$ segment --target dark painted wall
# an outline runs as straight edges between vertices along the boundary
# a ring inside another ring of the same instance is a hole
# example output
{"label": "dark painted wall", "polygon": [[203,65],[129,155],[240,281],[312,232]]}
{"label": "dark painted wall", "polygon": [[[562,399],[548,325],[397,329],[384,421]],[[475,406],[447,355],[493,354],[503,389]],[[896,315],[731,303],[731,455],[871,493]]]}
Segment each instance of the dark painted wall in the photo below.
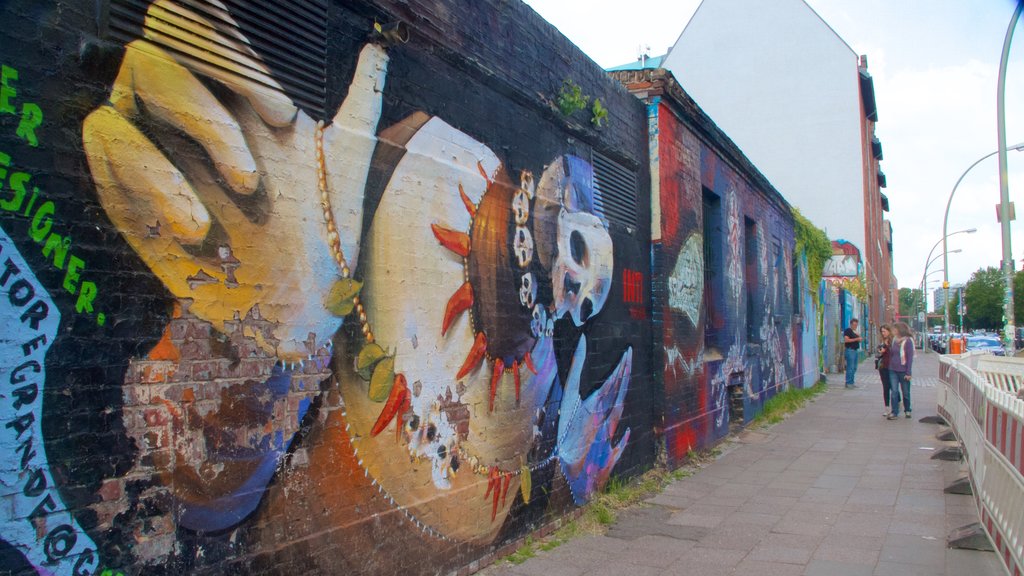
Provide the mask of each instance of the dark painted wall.
{"label": "dark painted wall", "polygon": [[653,282],[656,364],[663,382],[665,442],[670,463],[682,462],[688,451],[711,446],[729,432],[730,424],[744,425],[760,412],[766,399],[791,385],[802,386],[800,288],[793,264],[794,241],[791,208],[730,140],[709,119],[665,70],[643,70],[613,74],[648,103],[652,166],[657,171]]}
{"label": "dark painted wall", "polygon": [[[3,452],[0,568],[15,573],[95,574],[266,573],[438,573],[468,565],[587,501],[614,474],[630,475],[653,464],[658,385],[652,378],[648,167],[644,107],[524,4],[504,1],[338,2],[90,2],[23,0],[2,3],[0,126],[0,311],[0,448]],[[605,210],[607,162],[635,178],[636,221],[627,222]],[[555,104],[564,79],[609,110],[605,128],[593,127],[590,108],[565,118]],[[408,25],[408,42],[387,41],[373,28],[399,20]]]}

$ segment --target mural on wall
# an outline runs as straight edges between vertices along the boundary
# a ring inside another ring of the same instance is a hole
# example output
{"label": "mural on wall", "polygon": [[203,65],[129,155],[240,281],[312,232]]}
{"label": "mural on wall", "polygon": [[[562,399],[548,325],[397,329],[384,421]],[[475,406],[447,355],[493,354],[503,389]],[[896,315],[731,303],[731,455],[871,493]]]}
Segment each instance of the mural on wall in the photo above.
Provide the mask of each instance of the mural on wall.
{"label": "mural on wall", "polygon": [[825,267],[823,273],[823,277],[858,277],[861,268],[860,263],[861,258],[860,251],[853,244],[844,240],[836,240],[832,242],[833,254],[831,258],[825,263]]}
{"label": "mural on wall", "polygon": [[[689,450],[709,446],[728,433],[731,424],[742,423],[755,415],[767,398],[788,386],[797,373],[800,331],[793,319],[792,224],[786,224],[787,213],[766,201],[763,193],[753,188],[709,145],[699,140],[664,103],[659,105],[658,139],[661,241],[655,245],[655,261],[659,263],[666,296],[661,314],[664,356],[665,428],[667,452],[672,461],[682,461]],[[754,239],[748,239],[745,222],[753,222]],[[756,313],[748,319],[748,298]],[[756,249],[748,261],[747,247],[755,245]]]}
{"label": "mural on wall", "polygon": [[[118,396],[107,409],[130,451],[84,495],[79,487],[73,498],[88,525],[81,527],[50,470],[70,457],[47,458],[42,399],[51,342],[71,337],[85,318],[99,331],[80,336],[98,346],[121,321],[118,306],[89,279],[85,258],[59,225],[75,217],[60,213],[0,154],[9,183],[1,204],[29,221],[29,242],[61,275],[79,317],[71,327],[2,228],[0,258],[5,258],[4,370],[16,387],[3,393],[9,464],[0,473],[5,485],[20,492],[3,518],[4,563],[24,562],[45,574],[97,574],[112,569],[172,573],[276,550],[294,540],[345,543],[341,558],[308,557],[309,565],[365,572],[421,571],[460,566],[481,549],[571,504],[583,504],[606,484],[631,440],[625,401],[635,382],[634,334],[610,338],[599,324],[610,315],[620,327],[630,312],[609,295],[621,293],[621,250],[600,210],[593,166],[554,134],[514,168],[463,121],[386,103],[393,56],[383,45],[363,42],[349,56],[356,64],[332,119],[319,120],[293,101],[236,26],[227,7],[217,17],[168,0],[151,4],[140,37],[126,46],[112,82],[81,122],[80,142],[97,211],[87,217],[105,218],[143,266],[138,275],[165,292],[147,338],[119,332],[131,353],[102,375]],[[29,147],[39,145],[32,128],[47,110],[39,106],[25,110],[17,133]],[[4,66],[4,104],[13,96],[17,73]],[[193,35],[203,37],[212,51],[182,47]],[[695,317],[700,296],[681,295]],[[642,303],[642,287],[630,286],[630,300]],[[699,267],[699,249],[686,265]]]}

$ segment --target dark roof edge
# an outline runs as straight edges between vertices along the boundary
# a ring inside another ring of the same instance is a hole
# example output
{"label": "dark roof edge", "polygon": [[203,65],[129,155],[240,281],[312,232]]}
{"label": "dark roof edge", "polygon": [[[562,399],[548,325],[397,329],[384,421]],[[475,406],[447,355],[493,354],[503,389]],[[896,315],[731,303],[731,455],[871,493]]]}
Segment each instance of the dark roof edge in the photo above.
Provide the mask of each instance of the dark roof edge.
{"label": "dark roof edge", "polygon": [[769,198],[776,201],[791,213],[792,206],[721,128],[712,120],[682,87],[670,71],[663,68],[609,72],[610,76],[618,80],[632,92],[646,92],[648,96],[663,96],[677,116],[689,120],[688,124],[705,141],[720,152],[723,157],[756,186],[766,192]]}

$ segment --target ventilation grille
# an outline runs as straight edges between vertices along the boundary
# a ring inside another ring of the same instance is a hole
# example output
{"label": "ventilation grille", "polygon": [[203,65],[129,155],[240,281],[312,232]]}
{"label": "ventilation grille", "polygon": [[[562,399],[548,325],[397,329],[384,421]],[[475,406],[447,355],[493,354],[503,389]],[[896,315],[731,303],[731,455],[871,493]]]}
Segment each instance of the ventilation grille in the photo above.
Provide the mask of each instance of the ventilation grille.
{"label": "ventilation grille", "polygon": [[[240,76],[275,91],[278,83],[291,100],[317,118],[323,118],[326,98],[327,0],[315,0],[164,0],[151,4],[146,0],[109,0],[106,32],[110,39],[126,44],[141,37],[144,20],[148,35],[165,50],[182,59],[190,59],[202,66],[212,66],[218,73]],[[254,61],[250,53],[256,53],[261,61]]]}
{"label": "ventilation grille", "polygon": [[637,230],[637,179],[636,174],[617,162],[595,151],[593,155],[594,177],[594,186],[597,192],[595,203],[597,210],[606,221],[626,227],[631,234]]}

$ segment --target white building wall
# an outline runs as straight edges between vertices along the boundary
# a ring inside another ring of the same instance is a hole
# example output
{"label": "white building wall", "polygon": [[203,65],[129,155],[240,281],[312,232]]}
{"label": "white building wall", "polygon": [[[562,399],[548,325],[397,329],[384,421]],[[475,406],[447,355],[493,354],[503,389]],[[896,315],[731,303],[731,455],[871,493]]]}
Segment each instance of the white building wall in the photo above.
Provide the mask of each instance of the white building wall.
{"label": "white building wall", "polygon": [[834,239],[845,239],[866,253],[861,116],[857,55],[803,0],[704,0],[662,64],[671,71],[705,112],[723,129],[789,202]]}

